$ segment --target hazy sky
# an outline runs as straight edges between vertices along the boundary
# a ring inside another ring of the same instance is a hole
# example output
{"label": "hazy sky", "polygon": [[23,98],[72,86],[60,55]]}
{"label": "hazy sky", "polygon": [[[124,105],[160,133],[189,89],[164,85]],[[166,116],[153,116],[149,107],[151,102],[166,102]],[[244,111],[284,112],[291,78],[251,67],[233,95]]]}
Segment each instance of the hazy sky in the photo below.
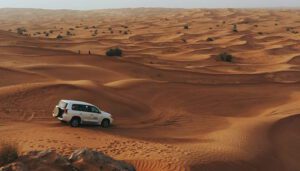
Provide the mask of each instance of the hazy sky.
{"label": "hazy sky", "polygon": [[155,7],[178,8],[216,8],[225,7],[223,8],[232,7],[293,7],[300,7],[300,0],[0,0],[0,8],[10,7],[17,8],[34,8],[57,9],[79,9],[86,10],[90,9],[113,8],[117,8],[140,7]]}

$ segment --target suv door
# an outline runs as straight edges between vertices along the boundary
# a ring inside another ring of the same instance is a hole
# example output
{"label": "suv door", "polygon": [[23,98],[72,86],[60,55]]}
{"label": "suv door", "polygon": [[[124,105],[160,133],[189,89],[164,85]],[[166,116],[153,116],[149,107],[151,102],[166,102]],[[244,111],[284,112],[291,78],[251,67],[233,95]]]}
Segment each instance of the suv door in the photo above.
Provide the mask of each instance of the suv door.
{"label": "suv door", "polygon": [[100,112],[96,107],[92,106],[88,106],[87,108],[89,113],[90,119],[90,121],[94,123],[99,124],[100,118],[101,114],[100,116],[101,113]]}
{"label": "suv door", "polygon": [[76,116],[79,116],[83,122],[87,122],[89,121],[88,114],[86,111],[87,110],[86,107],[87,109],[86,105],[77,104],[73,104],[72,107],[72,114]]}

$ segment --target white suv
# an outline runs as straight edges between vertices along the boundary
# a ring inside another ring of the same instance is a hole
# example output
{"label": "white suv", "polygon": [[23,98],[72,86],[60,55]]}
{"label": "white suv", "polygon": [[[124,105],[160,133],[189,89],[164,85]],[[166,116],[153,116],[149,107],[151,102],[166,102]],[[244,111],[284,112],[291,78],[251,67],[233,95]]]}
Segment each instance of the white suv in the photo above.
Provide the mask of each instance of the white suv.
{"label": "white suv", "polygon": [[73,127],[78,127],[82,124],[89,124],[100,125],[105,128],[109,127],[111,123],[112,124],[113,120],[111,114],[108,113],[100,110],[99,108],[94,105],[84,102],[80,101],[68,100],[60,100],[58,104],[54,109],[53,113],[53,117],[55,117],[62,121],[67,122]]}

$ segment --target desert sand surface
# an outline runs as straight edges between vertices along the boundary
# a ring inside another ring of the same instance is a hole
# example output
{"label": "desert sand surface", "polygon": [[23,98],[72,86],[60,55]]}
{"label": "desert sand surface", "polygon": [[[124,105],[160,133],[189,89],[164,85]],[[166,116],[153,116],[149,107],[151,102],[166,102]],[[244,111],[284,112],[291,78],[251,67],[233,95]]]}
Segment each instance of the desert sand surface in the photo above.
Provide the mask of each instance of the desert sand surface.
{"label": "desert sand surface", "polygon": [[[250,171],[254,170],[271,171],[300,171],[300,32],[300,10],[294,9],[190,9],[134,9],[79,11],[57,10],[15,9],[0,9],[0,136],[2,140],[16,141],[20,144],[22,151],[53,149],[66,155],[78,148],[87,147],[100,151],[117,159],[132,163],[138,170],[145,171],[207,170],[218,171]],[[85,126],[74,129],[52,117],[52,110],[60,99],[72,99],[90,102],[113,115],[115,122],[110,128],[105,129],[93,126]],[[119,58],[105,56],[106,50],[112,47],[120,47],[124,54]],[[216,61],[216,55],[223,52],[231,53],[234,57],[232,62]],[[238,33],[232,30],[233,24],[237,25]],[[56,39],[59,34],[63,39]],[[210,37],[214,41],[206,41]]]}

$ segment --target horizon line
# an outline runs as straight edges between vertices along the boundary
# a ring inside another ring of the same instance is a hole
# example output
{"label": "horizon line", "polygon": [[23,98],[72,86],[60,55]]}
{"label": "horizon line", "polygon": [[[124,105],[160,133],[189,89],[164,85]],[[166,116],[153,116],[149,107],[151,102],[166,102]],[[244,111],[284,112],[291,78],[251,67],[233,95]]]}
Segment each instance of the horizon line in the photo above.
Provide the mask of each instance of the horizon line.
{"label": "horizon line", "polygon": [[287,7],[279,6],[277,7],[199,7],[191,8],[187,7],[183,8],[173,7],[127,7],[117,8],[119,7],[113,8],[104,8],[86,9],[80,9],[62,8],[38,8],[32,7],[34,8],[26,7],[0,7],[0,10],[5,9],[10,9],[14,10],[14,9],[18,10],[22,9],[33,10],[60,10],[79,11],[86,11],[105,10],[112,10],[131,9],[178,9],[182,10],[201,9],[241,9],[300,9],[300,6],[294,7],[296,6],[292,7],[286,6]]}

